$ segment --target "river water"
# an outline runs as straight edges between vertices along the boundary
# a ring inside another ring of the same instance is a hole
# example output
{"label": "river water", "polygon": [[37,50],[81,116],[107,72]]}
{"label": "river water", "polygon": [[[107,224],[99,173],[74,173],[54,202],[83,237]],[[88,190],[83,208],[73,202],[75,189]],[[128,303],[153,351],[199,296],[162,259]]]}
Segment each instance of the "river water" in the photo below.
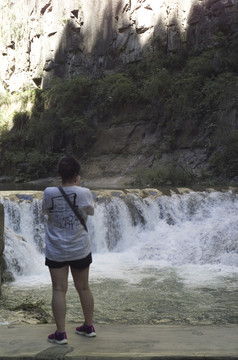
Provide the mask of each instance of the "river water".
{"label": "river water", "polygon": [[[88,218],[88,228],[92,239],[93,261],[90,272],[90,283],[95,299],[95,309],[94,318],[96,323],[145,324],[234,324],[238,321],[238,195],[232,191],[190,191],[190,193],[141,197],[132,193],[121,196],[119,192],[116,196],[95,198],[95,216]],[[51,288],[48,270],[44,265],[44,223],[41,213],[41,199],[32,197],[20,197],[18,202],[0,195],[0,200],[5,206],[5,256],[8,269],[14,274],[15,282],[3,284],[2,290],[0,320],[1,324],[51,322]],[[82,314],[77,296],[70,277],[67,298],[67,322],[82,321]]]}

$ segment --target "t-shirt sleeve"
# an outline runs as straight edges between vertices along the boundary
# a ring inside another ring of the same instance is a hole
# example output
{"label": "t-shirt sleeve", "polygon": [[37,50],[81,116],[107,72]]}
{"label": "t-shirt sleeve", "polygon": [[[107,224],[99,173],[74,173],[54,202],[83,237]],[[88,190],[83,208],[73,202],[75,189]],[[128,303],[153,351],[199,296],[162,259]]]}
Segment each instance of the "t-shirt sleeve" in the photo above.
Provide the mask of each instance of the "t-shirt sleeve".
{"label": "t-shirt sleeve", "polygon": [[94,213],[94,203],[92,195],[90,190],[89,189],[85,189],[84,200],[82,204],[82,211],[87,215],[91,215],[91,217]]}
{"label": "t-shirt sleeve", "polygon": [[43,194],[42,203],[42,213],[45,215],[47,213],[46,198],[46,194],[47,190],[45,190]]}

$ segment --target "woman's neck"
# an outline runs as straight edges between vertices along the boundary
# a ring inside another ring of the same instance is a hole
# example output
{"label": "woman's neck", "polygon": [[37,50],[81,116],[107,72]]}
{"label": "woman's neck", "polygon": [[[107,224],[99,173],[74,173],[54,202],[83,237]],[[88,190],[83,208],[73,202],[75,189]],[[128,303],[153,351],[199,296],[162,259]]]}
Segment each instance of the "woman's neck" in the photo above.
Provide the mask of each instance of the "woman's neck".
{"label": "woman's neck", "polygon": [[68,187],[76,185],[75,182],[65,182],[61,184],[63,185],[61,186],[65,187]]}
{"label": "woman's neck", "polygon": [[79,175],[75,176],[73,179],[63,182],[62,181],[62,186],[66,187],[75,186],[75,185],[80,186],[80,176]]}

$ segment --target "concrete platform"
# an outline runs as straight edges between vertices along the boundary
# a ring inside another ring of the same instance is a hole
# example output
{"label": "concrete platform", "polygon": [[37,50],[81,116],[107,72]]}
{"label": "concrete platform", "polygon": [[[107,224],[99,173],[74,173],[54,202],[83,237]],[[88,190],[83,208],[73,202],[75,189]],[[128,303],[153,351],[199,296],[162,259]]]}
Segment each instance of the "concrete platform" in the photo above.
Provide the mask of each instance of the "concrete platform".
{"label": "concrete platform", "polygon": [[238,359],[238,325],[222,326],[196,326],[144,325],[95,325],[97,336],[96,338],[88,338],[75,334],[75,328],[77,324],[69,323],[67,327],[68,345],[57,345],[49,343],[46,339],[49,334],[56,330],[54,325],[0,325],[0,360],[13,359],[25,359],[29,360],[34,359],[42,359],[95,360],[110,359],[114,360],[131,359],[147,360],[152,359],[156,360],[183,359],[220,359],[218,360]]}

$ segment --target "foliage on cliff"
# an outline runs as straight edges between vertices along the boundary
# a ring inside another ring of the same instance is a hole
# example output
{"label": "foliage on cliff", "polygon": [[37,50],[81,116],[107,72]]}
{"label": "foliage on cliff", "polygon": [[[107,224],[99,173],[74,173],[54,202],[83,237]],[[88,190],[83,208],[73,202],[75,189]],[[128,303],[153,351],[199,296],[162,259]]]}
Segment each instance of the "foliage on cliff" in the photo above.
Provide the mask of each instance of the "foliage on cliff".
{"label": "foliage on cliff", "polygon": [[[164,146],[168,152],[188,146],[192,148],[206,147],[211,171],[208,175],[225,180],[231,180],[238,175],[238,125],[237,121],[238,85],[238,33],[218,28],[214,38],[214,46],[198,53],[184,50],[176,54],[167,54],[160,49],[149,55],[142,61],[123,68],[116,72],[105,74],[96,79],[84,77],[76,78],[67,81],[55,80],[48,90],[37,90],[32,93],[33,105],[32,111],[15,112],[12,129],[2,125],[0,138],[1,158],[1,171],[5,173],[15,171],[14,175],[29,179],[49,176],[54,169],[55,160],[61,153],[73,153],[83,159],[88,155],[97,137],[97,130],[101,123],[119,124],[139,121],[159,123]],[[149,169],[143,175],[138,173],[137,184],[142,186],[148,182],[154,186],[170,181],[173,182],[193,183],[197,180],[187,172],[177,173],[170,169],[162,174],[160,169]],[[207,174],[203,174],[204,182]]]}

